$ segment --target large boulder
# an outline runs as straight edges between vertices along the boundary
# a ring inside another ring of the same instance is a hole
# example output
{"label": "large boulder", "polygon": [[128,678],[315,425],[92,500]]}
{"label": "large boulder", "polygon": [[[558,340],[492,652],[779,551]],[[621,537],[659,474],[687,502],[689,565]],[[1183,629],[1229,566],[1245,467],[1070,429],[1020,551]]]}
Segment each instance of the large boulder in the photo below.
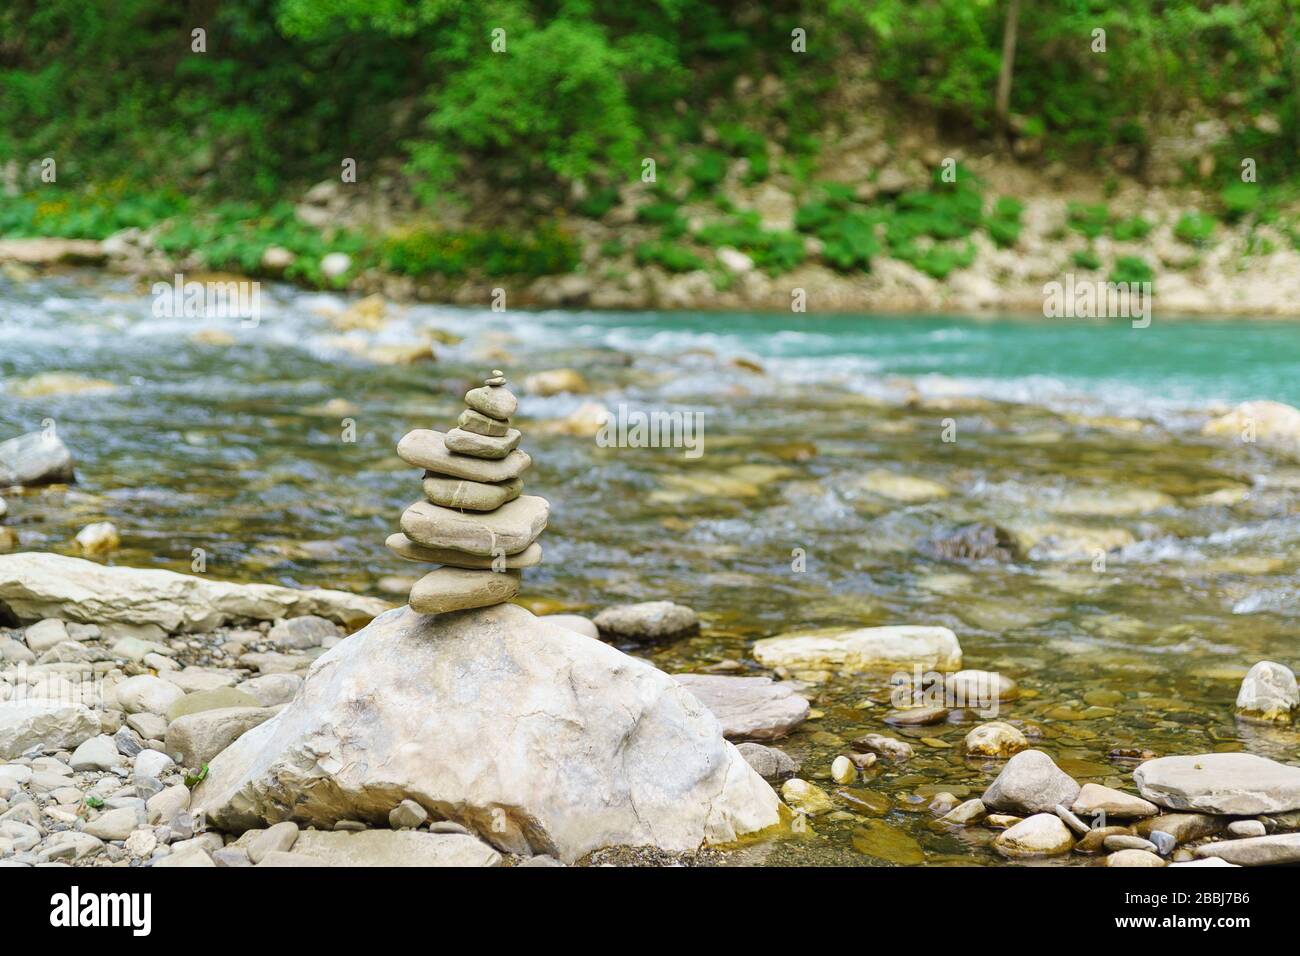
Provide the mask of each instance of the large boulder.
{"label": "large boulder", "polygon": [[986,806],[993,810],[1022,814],[1052,813],[1058,805],[1071,806],[1079,795],[1081,787],[1075,780],[1058,768],[1049,755],[1041,751],[1031,749],[1014,754],[981,797]]}
{"label": "large boulder", "polygon": [[1203,426],[1202,435],[1227,438],[1240,442],[1256,442],[1300,459],[1300,409],[1274,401],[1254,401],[1242,403],[1224,415],[1209,421]]}
{"label": "large boulder", "polygon": [[1249,753],[1229,753],[1225,752],[1185,756],[1169,756],[1146,761],[1134,770],[1133,779],[1143,797],[1169,809],[1235,816],[1251,816],[1263,813],[1278,813],[1300,809],[1300,769]]}
{"label": "large boulder", "polygon": [[47,751],[64,749],[73,750],[89,739],[99,734],[101,729],[99,717],[90,709],[80,704],[53,700],[32,699],[17,701],[7,701],[0,704],[0,758],[7,760],[17,758],[30,748],[38,746]]}
{"label": "large boulder", "polygon": [[348,626],[362,625],[390,606],[382,601],[341,591],[318,589],[300,590],[266,584],[236,584],[165,570],[104,566],[87,560],[48,553],[26,552],[0,556],[0,624],[6,617],[20,623],[52,618],[85,623],[155,624],[169,632],[205,632],[228,623],[275,620],[303,615],[317,615]]}
{"label": "large boulder", "polygon": [[195,806],[219,829],[239,831],[287,819],[324,828],[346,818],[386,825],[389,813],[405,799],[415,800],[435,817],[461,823],[504,852],[545,853],[571,862],[591,850],[612,845],[652,845],[679,852],[775,826],[781,819],[779,798],[723,737],[717,719],[668,675],[603,643],[546,623],[516,605],[501,605],[441,615],[420,615],[405,607],[387,613],[316,660],[295,698],[281,713],[250,731],[212,761],[207,778],[195,792]]}
{"label": "large boulder", "polygon": [[0,443],[0,487],[15,486],[30,486],[60,482],[71,482],[75,479],[73,459],[70,452],[58,436],[52,430],[25,434]]}

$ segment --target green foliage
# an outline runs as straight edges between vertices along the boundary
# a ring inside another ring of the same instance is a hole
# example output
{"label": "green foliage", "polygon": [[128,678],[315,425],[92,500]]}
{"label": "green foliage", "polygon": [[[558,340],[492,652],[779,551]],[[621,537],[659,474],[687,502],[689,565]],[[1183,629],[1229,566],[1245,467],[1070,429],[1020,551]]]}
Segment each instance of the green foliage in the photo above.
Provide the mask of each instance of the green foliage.
{"label": "green foliage", "polygon": [[728,164],[728,157],[720,151],[709,149],[701,149],[693,155],[687,167],[687,173],[696,191],[707,191],[718,185],[726,175]]}
{"label": "green foliage", "polygon": [[1216,220],[1207,214],[1196,212],[1191,212],[1183,215],[1175,226],[1174,233],[1175,237],[1184,242],[1201,248],[1210,242],[1216,227]]}
{"label": "green foliage", "polygon": [[427,229],[407,230],[388,237],[383,244],[380,255],[383,266],[393,272],[414,276],[433,274],[455,277],[478,271],[493,277],[514,275],[537,276],[574,271],[580,260],[580,248],[573,237],[554,225],[544,225],[524,234],[504,229],[458,232]]}
{"label": "green foliage", "polygon": [[1219,196],[1224,212],[1225,221],[1236,222],[1258,211],[1261,205],[1261,191],[1258,184],[1235,180],[1230,185],[1220,192]]}
{"label": "green foliage", "polygon": [[1096,239],[1104,233],[1110,222],[1110,213],[1105,204],[1088,204],[1076,202],[1070,202],[1067,207],[1067,221],[1068,227],[1090,239]]}
{"label": "green foliage", "polygon": [[1072,261],[1076,267],[1089,271],[1095,271],[1102,268],[1102,262],[1099,256],[1093,248],[1089,247],[1084,249],[1075,251],[1072,256]]}
{"label": "green foliage", "polygon": [[1123,256],[1116,259],[1108,280],[1113,283],[1142,283],[1154,281],[1154,272],[1152,268],[1143,258],[1135,256]]}
{"label": "green foliage", "polygon": [[998,199],[994,206],[992,214],[984,224],[987,232],[997,245],[1004,248],[1014,247],[1018,241],[1021,230],[1020,217],[1023,211],[1023,203],[1012,197],[1003,196]]}
{"label": "green foliage", "polygon": [[670,272],[681,273],[705,269],[707,265],[701,258],[684,246],[669,242],[647,242],[637,246],[634,257],[638,265],[657,265]]}
{"label": "green foliage", "polygon": [[869,270],[871,258],[879,253],[880,245],[875,235],[875,223],[871,218],[862,214],[851,214],[826,225],[818,233],[823,242],[823,258],[832,266],[841,271],[850,271],[856,269]]}
{"label": "green foliage", "polygon": [[1115,221],[1111,227],[1111,235],[1118,241],[1130,241],[1143,239],[1149,234],[1153,227],[1152,223],[1140,216],[1135,216]]}

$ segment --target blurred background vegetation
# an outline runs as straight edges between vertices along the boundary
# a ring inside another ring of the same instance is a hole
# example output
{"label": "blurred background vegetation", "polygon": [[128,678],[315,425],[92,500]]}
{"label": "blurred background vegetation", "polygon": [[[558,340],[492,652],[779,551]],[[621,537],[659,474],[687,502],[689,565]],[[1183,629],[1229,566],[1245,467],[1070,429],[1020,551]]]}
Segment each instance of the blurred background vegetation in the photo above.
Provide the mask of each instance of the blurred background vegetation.
{"label": "blurred background vegetation", "polygon": [[[814,2],[523,0],[9,0],[0,9],[0,158],[23,166],[0,216],[0,234],[106,235],[123,227],[156,223],[200,198],[216,217],[173,243],[235,243],[240,222],[301,247],[320,240],[296,234],[289,196],[306,184],[337,176],[342,155],[366,164],[394,159],[422,203],[453,195],[465,180],[553,193],[557,206],[596,217],[616,201],[615,186],[638,179],[643,155],[681,156],[693,190],[709,190],[737,157],[756,181],[772,174],[774,143],[783,174],[799,179],[814,168],[828,122],[852,125],[837,94],[846,83],[870,82],[893,110],[927,110],[947,137],[1016,153],[1017,143],[1033,142],[1033,160],[1105,171],[1122,155],[1126,172],[1142,176],[1155,124],[1172,116],[1224,123],[1221,168],[1235,174],[1241,156],[1253,157],[1276,187],[1300,174],[1299,0],[1053,0],[818,0]],[[823,216],[851,199],[832,192],[804,216],[804,226],[830,244],[830,260],[850,265],[873,251],[865,222]],[[64,201],[31,194],[32,164],[56,157],[60,183],[78,192]],[[739,106],[731,96],[739,77],[776,76],[779,94]],[[797,255],[790,244],[749,235],[749,247],[772,263]],[[637,259],[690,268],[671,244],[638,248]],[[988,215],[990,235],[1014,241],[1015,208]],[[1257,202],[1222,177],[1222,208]],[[955,208],[911,210],[961,222],[961,202]],[[206,30],[206,53],[191,52],[194,28]],[[792,54],[792,30],[806,32],[806,53]],[[427,247],[419,254],[444,259],[466,251]],[[502,29],[509,53],[495,56],[489,44]],[[662,209],[666,240],[674,239],[673,209]],[[412,261],[413,252],[397,243],[389,261]],[[1105,54],[1095,52],[1096,30],[1105,30]],[[527,258],[527,248],[501,254]]]}

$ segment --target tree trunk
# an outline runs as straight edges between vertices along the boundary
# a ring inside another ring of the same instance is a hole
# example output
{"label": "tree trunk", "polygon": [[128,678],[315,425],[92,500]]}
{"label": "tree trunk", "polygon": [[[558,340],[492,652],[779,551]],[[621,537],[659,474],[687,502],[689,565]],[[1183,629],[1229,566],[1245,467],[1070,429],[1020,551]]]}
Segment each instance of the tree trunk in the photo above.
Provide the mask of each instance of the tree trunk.
{"label": "tree trunk", "polygon": [[995,105],[997,126],[1005,142],[1009,142],[1010,134],[1009,126],[1010,98],[1015,50],[1017,37],[1020,0],[1009,0],[1004,29],[1001,64],[998,79]]}

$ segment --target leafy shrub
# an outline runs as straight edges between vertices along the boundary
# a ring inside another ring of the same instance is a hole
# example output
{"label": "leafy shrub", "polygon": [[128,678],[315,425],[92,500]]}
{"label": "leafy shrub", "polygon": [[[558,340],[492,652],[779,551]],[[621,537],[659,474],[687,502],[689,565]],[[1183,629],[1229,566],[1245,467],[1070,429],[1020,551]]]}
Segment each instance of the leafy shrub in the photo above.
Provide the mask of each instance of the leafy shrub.
{"label": "leafy shrub", "polygon": [[1225,221],[1236,222],[1259,210],[1261,203],[1261,192],[1258,184],[1236,180],[1220,193],[1220,200],[1223,207]]}
{"label": "leafy shrub", "polygon": [[1073,252],[1072,259],[1074,265],[1081,269],[1089,271],[1095,271],[1102,268],[1102,262],[1098,254],[1090,247]]}
{"label": "leafy shrub", "polygon": [[635,260],[640,265],[658,265],[670,272],[681,273],[705,269],[707,264],[697,255],[685,247],[678,244],[667,242],[647,242],[639,245],[635,251]]}
{"label": "leafy shrub", "polygon": [[1113,222],[1111,229],[1111,235],[1118,241],[1126,241],[1139,240],[1146,237],[1154,226],[1142,216],[1134,216]]}
{"label": "leafy shrub", "polygon": [[1206,214],[1198,212],[1191,212],[1183,215],[1175,226],[1174,234],[1180,241],[1200,247],[1209,243],[1215,230],[1216,224],[1214,218]]}
{"label": "leafy shrub", "polygon": [[1068,227],[1090,239],[1095,239],[1101,236],[1106,229],[1110,221],[1110,214],[1105,204],[1089,204],[1074,202],[1070,202],[1067,207],[1067,223]]}
{"label": "leafy shrub", "polygon": [[521,233],[505,229],[459,232],[425,229],[407,230],[390,236],[384,241],[381,251],[382,264],[390,271],[413,276],[436,274],[452,277],[464,275],[471,271],[480,271],[489,276],[524,275],[535,276],[573,271],[581,259],[577,240],[554,225],[544,225],[529,232]]}
{"label": "leafy shrub", "polygon": [[1142,283],[1154,281],[1154,272],[1152,268],[1143,258],[1135,256],[1124,256],[1116,259],[1108,280],[1113,283]]}

